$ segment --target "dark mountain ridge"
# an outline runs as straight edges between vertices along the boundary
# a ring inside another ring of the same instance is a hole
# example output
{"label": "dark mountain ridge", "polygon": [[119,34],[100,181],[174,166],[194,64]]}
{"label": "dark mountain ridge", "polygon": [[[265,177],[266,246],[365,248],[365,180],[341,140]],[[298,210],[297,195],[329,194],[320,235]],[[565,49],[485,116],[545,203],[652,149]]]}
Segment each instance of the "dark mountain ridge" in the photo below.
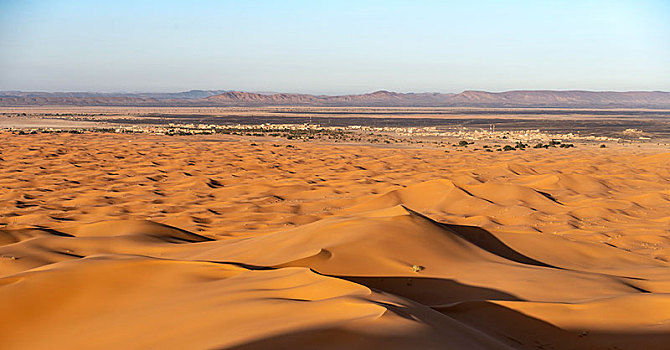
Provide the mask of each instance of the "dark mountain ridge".
{"label": "dark mountain ridge", "polygon": [[288,93],[261,93],[226,90],[191,90],[191,91],[172,93],[118,93],[64,92],[31,92],[9,91],[0,92],[0,106],[51,105],[112,106],[292,106],[332,106],[423,107],[518,107],[617,108],[670,108],[670,92],[656,91],[630,91],[626,92],[604,91],[586,91],[520,90],[501,92],[492,92],[469,90],[457,94],[443,93],[401,93],[382,90],[364,94],[338,95],[319,95]]}

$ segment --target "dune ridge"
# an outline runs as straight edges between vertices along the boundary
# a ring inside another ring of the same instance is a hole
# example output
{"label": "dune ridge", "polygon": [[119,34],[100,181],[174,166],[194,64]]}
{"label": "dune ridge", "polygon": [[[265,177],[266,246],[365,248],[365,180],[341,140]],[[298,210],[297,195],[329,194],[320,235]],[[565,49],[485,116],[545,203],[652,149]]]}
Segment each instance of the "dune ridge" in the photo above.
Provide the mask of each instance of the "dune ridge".
{"label": "dune ridge", "polygon": [[37,135],[31,138],[7,134],[0,151],[0,313],[7,319],[0,331],[3,347],[20,349],[64,347],[131,348],[337,348],[600,349],[663,349],[670,340],[670,241],[667,234],[670,221],[670,167],[667,152],[618,148],[549,150],[494,154],[423,149],[399,150],[358,146],[257,142],[234,138],[216,140],[146,136]]}

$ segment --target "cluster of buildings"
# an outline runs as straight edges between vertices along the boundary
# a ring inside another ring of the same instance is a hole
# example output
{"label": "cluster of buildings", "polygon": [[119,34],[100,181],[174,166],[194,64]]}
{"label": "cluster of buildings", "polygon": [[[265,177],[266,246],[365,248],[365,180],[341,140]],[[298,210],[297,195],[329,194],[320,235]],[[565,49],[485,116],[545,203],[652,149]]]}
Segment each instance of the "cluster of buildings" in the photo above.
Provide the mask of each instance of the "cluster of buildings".
{"label": "cluster of buildings", "polygon": [[376,127],[354,126],[349,128],[357,130],[373,132],[379,132],[411,137],[451,138],[470,141],[487,140],[503,140],[514,143],[519,142],[527,143],[536,142],[545,142],[569,140],[578,141],[587,141],[600,142],[611,141],[618,142],[622,138],[590,135],[583,135],[572,133],[550,133],[544,132],[538,129],[528,130],[510,130],[496,131],[495,128],[485,129],[481,128],[471,129],[465,127],[454,129],[443,129],[436,127]]}
{"label": "cluster of buildings", "polygon": [[291,131],[301,131],[344,130],[347,128],[341,127],[325,127],[314,124],[265,124],[251,125],[235,124],[227,125],[205,124],[179,124],[171,123],[167,125],[141,125],[119,126],[113,130],[118,133],[144,133],[169,135],[173,134],[184,135],[227,133],[231,131],[252,132],[268,132]]}
{"label": "cluster of buildings", "polygon": [[470,130],[466,128],[455,131],[438,132],[436,136],[451,137],[474,141],[479,140],[506,140],[513,143],[520,142],[526,143],[560,141],[591,141],[598,142],[611,141],[618,142],[620,138],[590,135],[583,135],[572,133],[551,133],[543,132],[538,129],[528,130],[500,131],[481,129]]}
{"label": "cluster of buildings", "polygon": [[[486,129],[480,128],[448,128],[431,126],[427,127],[379,127],[355,125],[351,126],[323,126],[316,124],[263,124],[249,125],[235,124],[227,125],[205,124],[181,124],[172,123],[165,125],[132,125],[116,126],[108,128],[86,129],[90,131],[99,131],[121,133],[138,133],[162,135],[235,134],[261,136],[267,135],[274,136],[281,132],[294,134],[317,133],[339,133],[348,132],[381,136],[402,136],[417,139],[427,138],[432,139],[443,138],[473,141],[483,140],[530,143],[537,142],[566,141],[619,142],[622,138],[568,133],[551,133],[543,132],[538,129],[528,130],[506,130],[498,131],[493,128]],[[31,129],[21,129],[20,133],[45,133],[74,132],[70,129],[38,128]],[[622,136],[639,136],[639,139],[650,139],[642,134],[642,130],[627,129]]]}

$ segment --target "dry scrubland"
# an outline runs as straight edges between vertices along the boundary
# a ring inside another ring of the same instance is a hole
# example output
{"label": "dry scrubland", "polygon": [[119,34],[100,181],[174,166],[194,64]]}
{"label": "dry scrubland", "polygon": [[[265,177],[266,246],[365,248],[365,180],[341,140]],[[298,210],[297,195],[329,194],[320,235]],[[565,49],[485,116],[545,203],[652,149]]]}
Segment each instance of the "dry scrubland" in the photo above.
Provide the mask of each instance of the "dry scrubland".
{"label": "dry scrubland", "polygon": [[68,134],[16,135],[2,132],[0,149],[0,314],[4,319],[0,334],[4,348],[189,348],[415,348],[664,349],[670,340],[670,153],[647,149],[611,148],[545,149],[495,153],[335,145],[279,141],[264,142],[232,137],[173,137],[148,135]]}

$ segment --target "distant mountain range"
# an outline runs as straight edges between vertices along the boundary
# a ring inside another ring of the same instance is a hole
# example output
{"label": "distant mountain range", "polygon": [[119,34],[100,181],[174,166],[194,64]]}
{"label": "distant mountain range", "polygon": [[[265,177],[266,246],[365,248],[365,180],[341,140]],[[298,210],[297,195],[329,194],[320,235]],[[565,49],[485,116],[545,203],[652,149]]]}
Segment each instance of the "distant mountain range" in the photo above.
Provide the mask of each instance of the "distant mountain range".
{"label": "distant mountain range", "polygon": [[141,98],[156,99],[160,100],[165,99],[199,99],[228,92],[228,90],[191,90],[189,91],[170,93],[109,93],[87,92],[34,92],[12,91],[0,91],[0,98],[7,97],[34,98]]}
{"label": "distant mountain range", "polygon": [[385,91],[353,95],[320,95],[285,93],[261,93],[221,90],[191,90],[191,91],[172,93],[102,93],[80,92],[38,92],[0,91],[0,106],[54,105],[97,106],[353,106],[367,106],[390,107],[395,106],[412,107],[543,107],[600,108],[670,108],[670,92],[654,91],[635,91],[627,92],[524,90],[501,92],[497,93],[482,91],[465,91],[457,94],[443,93],[401,93]]}

